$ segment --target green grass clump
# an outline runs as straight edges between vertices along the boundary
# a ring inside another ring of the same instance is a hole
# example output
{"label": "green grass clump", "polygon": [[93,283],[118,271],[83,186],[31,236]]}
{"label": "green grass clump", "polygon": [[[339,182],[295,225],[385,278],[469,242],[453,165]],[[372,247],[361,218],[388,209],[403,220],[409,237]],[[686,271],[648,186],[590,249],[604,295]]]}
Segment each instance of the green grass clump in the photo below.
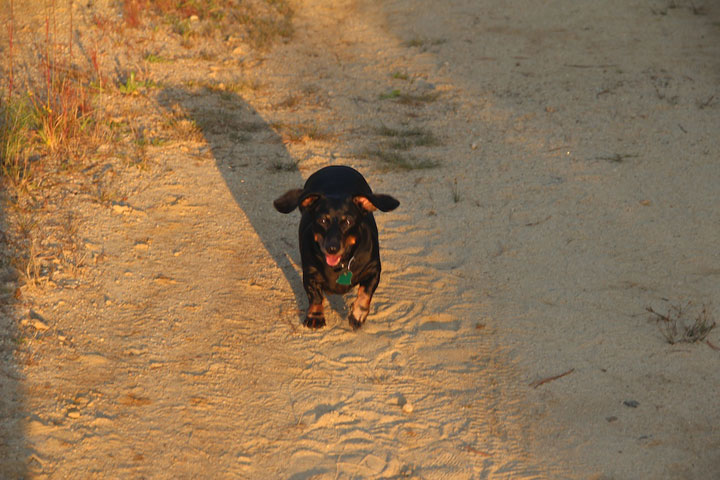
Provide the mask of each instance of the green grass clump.
{"label": "green grass clump", "polygon": [[418,107],[428,103],[434,102],[439,96],[439,92],[422,93],[416,94],[403,92],[398,89],[393,89],[387,92],[382,93],[377,97],[381,100],[392,100],[398,103],[405,105]]}
{"label": "green grass clump", "polygon": [[33,135],[34,125],[34,118],[30,103],[24,99],[14,99],[0,103],[0,162],[2,176],[9,179],[14,183],[20,183],[26,177],[29,165],[30,147]]}
{"label": "green grass clump", "polygon": [[440,140],[430,131],[420,128],[416,128],[396,129],[383,125],[375,130],[377,134],[393,140],[389,145],[392,149],[401,150],[409,150],[410,148],[419,146],[426,147],[437,146],[441,144]]}
{"label": "green grass clump", "polygon": [[412,155],[390,150],[372,149],[368,149],[363,152],[362,157],[378,161],[387,168],[394,170],[400,170],[407,171],[414,170],[431,169],[439,166],[439,162],[428,159],[422,159]]}

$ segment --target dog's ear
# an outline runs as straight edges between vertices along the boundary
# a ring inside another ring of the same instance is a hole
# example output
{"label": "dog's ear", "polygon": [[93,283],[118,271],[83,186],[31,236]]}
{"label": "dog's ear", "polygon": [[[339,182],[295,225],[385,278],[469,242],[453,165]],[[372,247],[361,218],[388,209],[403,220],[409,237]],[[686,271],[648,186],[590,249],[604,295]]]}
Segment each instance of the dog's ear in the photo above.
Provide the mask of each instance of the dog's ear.
{"label": "dog's ear", "polygon": [[301,210],[304,210],[311,207],[316,201],[321,196],[317,194],[308,194],[303,196],[302,197],[300,201],[299,199],[299,206]]}
{"label": "dog's ear", "polygon": [[304,191],[301,189],[293,189],[288,191],[280,197],[274,200],[273,204],[276,209],[280,212],[286,214],[291,212],[300,205],[298,203]]}
{"label": "dog's ear", "polygon": [[354,203],[363,210],[368,212],[372,212],[378,209],[384,212],[392,211],[399,206],[399,201],[390,195],[380,194],[373,194],[366,196],[357,196],[353,198]]}

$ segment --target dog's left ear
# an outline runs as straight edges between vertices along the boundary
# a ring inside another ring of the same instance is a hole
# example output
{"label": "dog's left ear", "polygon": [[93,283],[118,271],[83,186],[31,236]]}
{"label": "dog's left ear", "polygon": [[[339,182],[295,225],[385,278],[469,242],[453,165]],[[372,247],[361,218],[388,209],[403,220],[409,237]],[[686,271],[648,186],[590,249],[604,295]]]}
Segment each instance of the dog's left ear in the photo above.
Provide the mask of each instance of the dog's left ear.
{"label": "dog's left ear", "polygon": [[363,210],[369,212],[373,212],[378,209],[384,212],[392,211],[399,206],[399,201],[390,195],[382,194],[373,194],[366,196],[357,196],[353,198],[354,203]]}
{"label": "dog's left ear", "polygon": [[291,212],[298,207],[298,203],[304,191],[301,189],[293,189],[288,191],[280,197],[274,200],[273,204],[276,209],[280,212],[286,214]]}

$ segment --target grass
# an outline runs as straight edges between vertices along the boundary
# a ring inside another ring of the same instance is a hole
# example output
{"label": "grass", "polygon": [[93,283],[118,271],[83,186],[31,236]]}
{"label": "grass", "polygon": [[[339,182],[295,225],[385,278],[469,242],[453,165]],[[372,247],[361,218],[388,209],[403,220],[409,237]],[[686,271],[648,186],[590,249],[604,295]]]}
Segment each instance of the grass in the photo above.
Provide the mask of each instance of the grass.
{"label": "grass", "polygon": [[102,129],[92,105],[93,90],[91,83],[102,84],[102,79],[98,77],[99,60],[91,51],[89,71],[82,71],[74,66],[72,47],[72,17],[70,23],[67,43],[60,42],[55,31],[55,18],[45,17],[44,40],[41,44],[37,63],[34,67],[36,82],[27,82],[27,87],[21,92],[16,88],[14,76],[14,53],[12,48],[14,31],[13,3],[11,1],[9,30],[10,42],[9,63],[10,79],[7,92],[0,100],[0,159],[2,177],[17,187],[28,184],[35,169],[42,169],[49,161],[67,165],[80,159],[89,146],[97,144]]}
{"label": "grass", "polygon": [[649,307],[645,309],[652,314],[662,335],[669,344],[684,343],[695,343],[704,340],[710,332],[716,326],[716,322],[711,318],[708,305],[704,305],[693,313],[687,312],[693,310],[692,305],[689,301],[686,305],[675,304],[670,306],[666,314],[660,313]]}
{"label": "grass", "polygon": [[366,149],[361,153],[361,157],[378,161],[387,168],[404,171],[435,168],[441,164],[437,161],[419,158],[408,151],[414,147],[431,147],[441,145],[441,141],[432,132],[422,128],[393,128],[383,124],[373,131],[384,139],[380,148]]}
{"label": "grass", "polygon": [[438,99],[440,93],[436,92],[422,93],[418,94],[403,92],[398,89],[393,89],[387,92],[382,93],[377,97],[381,100],[393,100],[398,103],[410,106],[420,106],[434,101]]}
{"label": "grass", "polygon": [[301,102],[302,98],[300,95],[294,94],[288,96],[284,99],[273,106],[276,109],[293,109],[298,106]]}
{"label": "grass", "polygon": [[305,143],[309,141],[325,141],[331,139],[334,135],[323,131],[315,124],[288,124],[280,122],[274,122],[269,125],[284,141],[292,143]]}
{"label": "grass", "polygon": [[394,99],[395,99],[399,98],[402,94],[400,90],[398,89],[394,89],[390,91],[385,93],[381,93],[378,98],[381,100]]}
{"label": "grass", "polygon": [[171,60],[165,57],[152,53],[148,53],[145,57],[145,61],[149,63],[166,63],[171,62]]}
{"label": "grass", "polygon": [[434,39],[415,37],[403,42],[402,45],[409,48],[419,48],[422,52],[427,51],[430,47],[434,46],[438,46],[444,44],[448,40],[439,38]]}
{"label": "grass", "polygon": [[198,142],[203,141],[204,139],[203,131],[200,125],[178,106],[171,109],[161,127],[165,130],[170,131],[177,138]]}
{"label": "grass", "polygon": [[12,181],[13,184],[18,184],[27,176],[29,169],[29,158],[31,151],[32,133],[34,116],[28,102],[23,99],[12,99],[0,105],[0,162],[2,176]]}
{"label": "grass", "polygon": [[376,129],[376,134],[393,139],[389,146],[394,149],[399,150],[407,150],[416,146],[428,147],[441,145],[440,140],[430,131],[420,128],[396,129],[383,125]]}
{"label": "grass", "polygon": [[256,92],[262,89],[263,85],[261,81],[257,79],[242,79],[240,80],[227,83],[219,83],[207,81],[202,81],[190,80],[183,83],[184,86],[190,89],[200,88],[215,93],[219,93],[227,100],[238,101],[234,95],[241,95],[251,92]]}
{"label": "grass", "polygon": [[295,172],[299,170],[298,166],[300,161],[299,159],[294,159],[286,160],[274,159],[268,168],[272,172]]}
{"label": "grass", "polygon": [[137,81],[135,72],[133,70],[126,78],[124,83],[121,82],[118,86],[118,91],[125,95],[136,95],[140,93],[139,89],[144,89],[153,88],[159,86],[153,81],[149,79],[141,81]]}
{"label": "grass", "polygon": [[122,14],[125,24],[131,28],[138,28],[150,21],[158,20],[169,26],[173,32],[181,37],[183,46],[190,48],[194,38],[222,37],[238,36],[256,48],[266,48],[279,39],[288,40],[294,32],[292,24],[293,12],[287,0],[252,0],[248,1],[228,0],[124,0],[122,4]]}
{"label": "grass", "polygon": [[439,166],[439,162],[428,159],[420,159],[410,154],[406,154],[395,151],[391,151],[378,149],[366,149],[361,155],[361,157],[371,159],[378,161],[387,168],[406,171],[436,168]]}
{"label": "grass", "polygon": [[[98,95],[133,96],[157,85],[141,73],[129,72],[126,77],[105,79],[101,70],[109,62],[96,44],[85,44],[82,54],[75,36],[80,35],[70,19],[69,28],[61,33],[55,26],[68,24],[54,17],[56,0],[48,0],[43,34],[27,42],[15,42],[14,0],[10,0],[6,47],[2,59],[5,76],[0,97],[0,186],[11,203],[3,206],[9,226],[0,235],[7,237],[8,259],[19,273],[19,280],[27,286],[48,287],[71,275],[78,275],[85,261],[82,245],[76,237],[78,220],[72,215],[57,225],[58,216],[49,216],[44,206],[55,203],[63,209],[77,192],[94,192],[97,202],[109,204],[123,195],[112,187],[101,166],[116,159],[135,157],[134,165],[144,167],[151,148],[163,146],[166,137],[202,141],[208,131],[221,131],[237,141],[245,141],[259,128],[257,122],[241,122],[239,117],[223,112],[217,120],[190,118],[181,112],[171,112],[159,130],[172,129],[171,137],[133,128],[130,121],[113,121],[95,106]],[[106,35],[128,35],[127,28],[138,28],[152,21],[154,30],[164,25],[175,31],[175,41],[187,45],[200,37],[202,49],[215,44],[203,37],[213,37],[224,44],[230,36],[253,47],[262,48],[292,35],[292,11],[285,0],[125,0],[117,3],[123,15],[119,21],[113,16],[95,16],[93,26]],[[260,80],[242,80],[223,88],[231,100],[238,93],[262,89]],[[154,53],[138,53],[139,64],[153,64],[173,61]],[[290,171],[297,170],[297,162],[287,162],[271,168]],[[19,44],[38,47],[20,57],[15,50]],[[310,129],[297,133],[314,139],[322,136],[320,132]],[[68,169],[73,181],[56,177]],[[218,123],[226,121],[239,132],[227,132],[227,127]],[[48,240],[53,237],[64,239],[61,243]],[[19,70],[29,77],[17,78]],[[94,151],[103,144],[110,147]],[[85,162],[92,156],[94,163]]]}

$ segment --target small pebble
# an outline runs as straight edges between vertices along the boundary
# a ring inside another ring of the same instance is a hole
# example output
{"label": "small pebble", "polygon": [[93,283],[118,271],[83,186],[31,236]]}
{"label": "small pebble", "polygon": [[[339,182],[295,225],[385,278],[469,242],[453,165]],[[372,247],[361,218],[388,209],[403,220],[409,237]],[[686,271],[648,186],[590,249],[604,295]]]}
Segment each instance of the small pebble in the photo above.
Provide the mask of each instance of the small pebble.
{"label": "small pebble", "polygon": [[414,408],[410,402],[406,402],[402,407],[402,411],[407,414],[411,414],[413,412]]}
{"label": "small pebble", "polygon": [[634,400],[626,400],[622,403],[626,406],[632,408],[636,408],[639,406],[639,402]]}

